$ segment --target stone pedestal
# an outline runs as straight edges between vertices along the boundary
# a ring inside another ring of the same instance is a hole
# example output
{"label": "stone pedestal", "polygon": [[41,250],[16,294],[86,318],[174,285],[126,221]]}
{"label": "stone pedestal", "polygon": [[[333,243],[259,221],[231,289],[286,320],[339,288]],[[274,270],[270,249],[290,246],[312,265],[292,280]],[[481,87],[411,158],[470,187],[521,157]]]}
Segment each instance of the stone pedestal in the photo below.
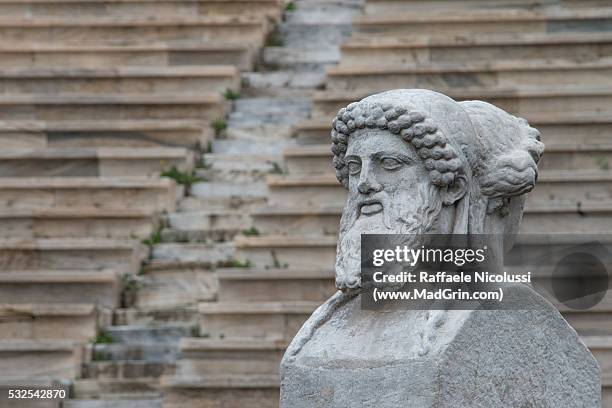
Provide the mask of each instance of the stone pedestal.
{"label": "stone pedestal", "polygon": [[288,349],[282,364],[281,408],[333,408],[360,407],[395,408],[531,407],[536,408],[553,407],[601,407],[601,393],[598,364],[576,334],[554,307],[526,286],[515,286],[506,291],[516,305],[521,305],[528,310],[404,311],[383,312],[361,310],[359,296],[349,297],[339,293],[313,314]]}

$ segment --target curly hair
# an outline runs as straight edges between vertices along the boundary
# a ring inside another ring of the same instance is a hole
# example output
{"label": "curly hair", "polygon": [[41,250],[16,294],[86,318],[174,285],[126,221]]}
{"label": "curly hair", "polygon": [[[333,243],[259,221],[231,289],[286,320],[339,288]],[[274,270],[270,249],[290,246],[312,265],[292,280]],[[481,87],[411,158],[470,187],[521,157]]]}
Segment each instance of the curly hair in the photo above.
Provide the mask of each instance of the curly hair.
{"label": "curly hair", "polygon": [[[400,137],[413,146],[418,156],[422,159],[432,184],[438,187],[451,186],[460,174],[470,174],[476,178],[481,193],[492,200],[489,204],[489,211],[501,210],[510,198],[524,195],[534,188],[538,173],[537,164],[544,150],[538,131],[530,126],[526,120],[512,115],[488,103],[479,101],[468,101],[456,103],[456,109],[461,110],[467,119],[463,125],[471,128],[464,133],[470,135],[468,139],[462,138],[454,143],[434,124],[433,120],[417,110],[409,110],[399,104],[370,97],[341,109],[333,120],[331,133],[333,160],[337,178],[344,187],[348,188],[348,168],[345,159],[350,134],[357,130],[366,128],[386,130]],[[418,90],[429,95],[441,95],[430,91]],[[403,90],[386,92],[400,94]]]}
{"label": "curly hair", "polygon": [[344,187],[348,188],[348,169],[344,158],[347,148],[349,135],[355,130],[368,128],[386,130],[394,134],[401,136],[403,140],[412,144],[418,155],[424,162],[424,166],[428,170],[430,179],[433,184],[440,187],[452,185],[457,175],[463,173],[463,163],[454,148],[447,141],[446,137],[429,118],[417,111],[409,111],[405,108],[387,103],[368,102],[362,101],[353,103],[341,109],[333,120],[331,136],[332,140],[333,164],[336,170],[336,177]]}

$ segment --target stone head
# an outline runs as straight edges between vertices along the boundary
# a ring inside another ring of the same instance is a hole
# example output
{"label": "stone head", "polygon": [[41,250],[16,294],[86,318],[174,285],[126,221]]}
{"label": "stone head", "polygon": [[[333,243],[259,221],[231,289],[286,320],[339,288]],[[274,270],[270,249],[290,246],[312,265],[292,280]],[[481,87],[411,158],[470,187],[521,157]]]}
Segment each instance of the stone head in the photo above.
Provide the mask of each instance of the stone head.
{"label": "stone head", "polygon": [[[502,234],[510,236],[518,230],[526,193],[533,189],[537,178],[537,163],[543,151],[538,132],[523,119],[517,118],[487,103],[477,101],[457,102],[442,94],[425,90],[394,90],[367,97],[340,110],[333,122],[332,139],[333,162],[338,180],[348,191],[348,199],[342,215],[336,262],[336,286],[346,292],[360,291],[360,242],[361,234],[462,234]],[[426,243],[413,241],[413,246]]]}

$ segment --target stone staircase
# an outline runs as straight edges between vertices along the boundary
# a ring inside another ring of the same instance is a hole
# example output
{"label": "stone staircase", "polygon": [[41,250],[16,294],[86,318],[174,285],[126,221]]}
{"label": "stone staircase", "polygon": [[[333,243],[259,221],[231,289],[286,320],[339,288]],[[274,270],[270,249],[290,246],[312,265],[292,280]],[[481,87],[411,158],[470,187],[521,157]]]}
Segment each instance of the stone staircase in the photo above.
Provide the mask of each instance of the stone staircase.
{"label": "stone staircase", "polygon": [[[19,407],[90,408],[118,407],[161,408],[159,377],[173,374],[180,338],[196,334],[197,301],[215,298],[217,282],[211,267],[200,262],[199,248],[192,248],[195,261],[172,264],[172,255],[155,246],[185,193],[198,194],[196,170],[231,106],[232,95],[241,91],[241,70],[252,70],[271,31],[280,19],[284,5],[280,0],[10,0],[0,2],[0,177],[0,266],[0,388],[42,386],[66,389],[69,401],[21,401]],[[2,401],[0,407],[13,406],[11,401]],[[219,252],[213,244],[207,253]]]}
{"label": "stone staircase", "polygon": [[[199,304],[200,338],[182,339],[175,375],[163,377],[165,406],[198,406],[217,403],[225,407],[278,406],[278,366],[283,350],[308,315],[333,292],[333,268],[340,213],[346,194],[334,177],[329,146],[330,121],[340,107],[377,91],[399,87],[425,87],[444,92],[459,100],[484,99],[525,118],[541,131],[548,150],[541,161],[538,185],[529,199],[521,228],[523,233],[608,233],[612,224],[612,180],[609,132],[611,126],[609,68],[609,44],[612,15],[607,1],[537,0],[509,0],[494,2],[475,0],[367,0],[363,17],[355,17],[352,36],[342,44],[339,64],[327,67],[325,80],[312,95],[311,118],[298,123],[293,134],[294,144],[284,146],[284,172],[266,176],[267,204],[249,210],[253,229],[234,238],[235,258],[244,268],[218,269],[218,302]],[[573,310],[561,305],[557,306],[593,352],[601,365],[605,405],[612,407],[611,385],[612,307],[608,294],[596,308],[586,311]],[[307,67],[295,54],[267,51],[265,55],[283,56]],[[287,84],[295,83],[293,76],[277,74]],[[305,58],[325,57],[324,52],[313,52]]]}
{"label": "stone staircase", "polygon": [[[252,259],[240,259],[235,245],[245,239],[259,237],[258,227],[253,228],[253,215],[270,199],[267,178],[284,173],[284,150],[299,145],[293,129],[311,116],[312,94],[324,85],[326,65],[338,62],[340,42],[350,33],[352,18],[361,10],[362,2],[354,0],[301,0],[288,3],[283,18],[263,51],[263,61],[255,71],[243,73],[241,97],[234,102],[223,134],[212,142],[211,151],[203,155],[203,167],[195,170],[208,181],[193,183],[188,196],[179,203],[177,212],[168,214],[166,227],[161,231],[163,243],[154,248],[152,264],[192,262],[216,266],[214,302],[204,298],[194,313],[199,327],[198,337],[181,339],[175,373],[162,377],[163,407],[217,406],[230,407],[258,406],[269,407],[278,405],[278,367],[284,348],[308,315],[333,292],[329,271],[320,277],[316,295],[307,291],[311,273],[306,269],[302,282],[296,282],[292,276],[282,280],[283,270],[257,268]],[[297,298],[279,281],[293,288]]]}
{"label": "stone staircase", "polygon": [[[610,61],[612,14],[607,0],[367,0],[298,0],[282,3],[276,0],[0,0],[0,45],[0,202],[0,264],[0,356],[0,389],[34,384],[67,389],[72,399],[43,406],[71,408],[278,407],[279,363],[286,346],[307,317],[334,292],[333,269],[338,222],[345,193],[333,176],[329,148],[330,117],[344,104],[382,89],[417,86],[437,89],[459,99],[485,99],[525,117],[542,132],[547,148],[537,186],[525,210],[523,233],[605,232],[612,226],[611,114]],[[611,406],[612,306],[608,297],[595,309],[581,312],[558,306],[601,362],[607,406]]]}

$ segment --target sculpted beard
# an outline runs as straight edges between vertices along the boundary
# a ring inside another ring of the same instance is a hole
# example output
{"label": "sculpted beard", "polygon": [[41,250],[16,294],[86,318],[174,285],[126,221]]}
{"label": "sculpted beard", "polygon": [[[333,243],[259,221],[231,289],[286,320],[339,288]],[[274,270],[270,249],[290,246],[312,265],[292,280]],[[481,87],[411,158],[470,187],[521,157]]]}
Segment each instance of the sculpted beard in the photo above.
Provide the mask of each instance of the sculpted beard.
{"label": "sculpted beard", "polygon": [[441,209],[441,202],[437,188],[430,184],[418,187],[416,198],[412,196],[412,192],[400,191],[392,195],[382,192],[375,197],[380,200],[384,210],[375,216],[365,216],[359,213],[359,204],[362,198],[350,196],[341,218],[339,239],[336,258],[336,287],[340,290],[347,292],[357,292],[361,287],[360,271],[361,267],[361,234],[410,234],[410,240],[404,240],[398,244],[416,247],[427,243],[416,234],[427,234],[433,227]]}

